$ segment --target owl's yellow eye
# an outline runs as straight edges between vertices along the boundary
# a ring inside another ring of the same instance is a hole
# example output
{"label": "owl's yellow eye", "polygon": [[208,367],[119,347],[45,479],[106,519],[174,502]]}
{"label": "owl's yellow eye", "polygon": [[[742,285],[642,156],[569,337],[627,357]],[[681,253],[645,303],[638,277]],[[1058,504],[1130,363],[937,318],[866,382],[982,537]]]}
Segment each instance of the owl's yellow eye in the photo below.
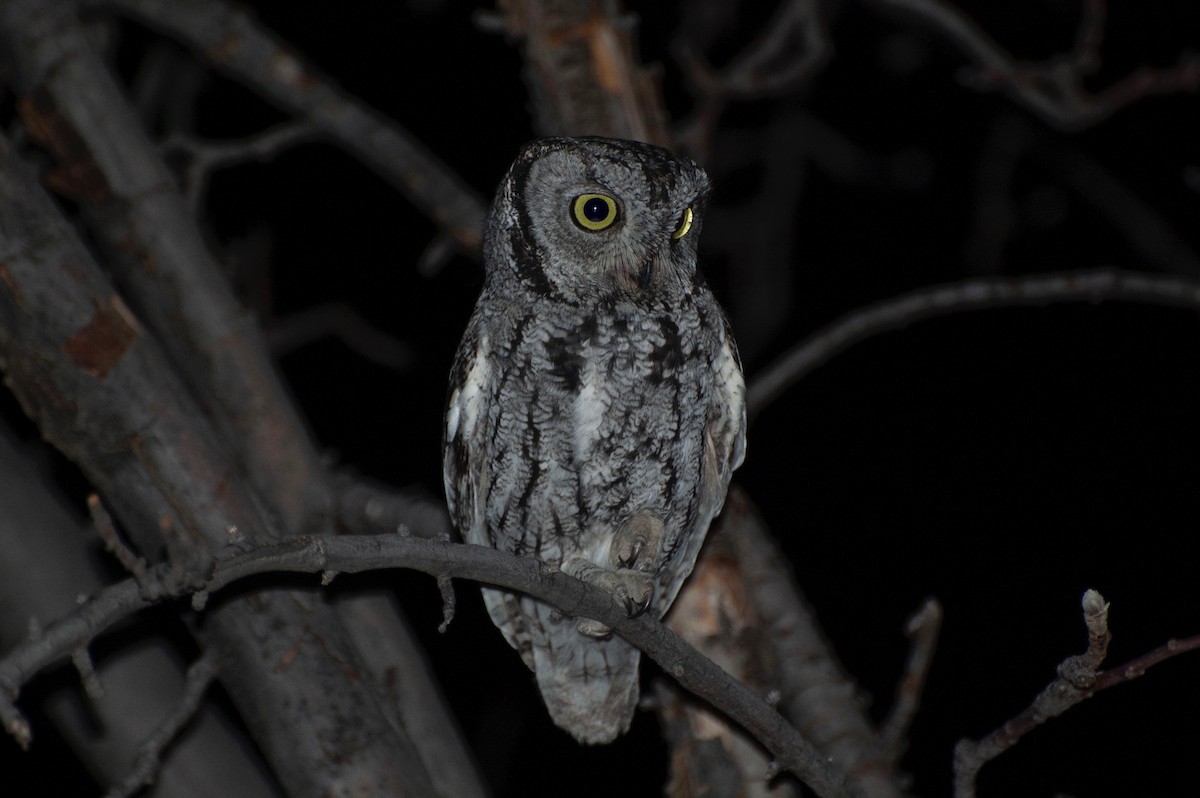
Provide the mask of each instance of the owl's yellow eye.
{"label": "owl's yellow eye", "polygon": [[679,239],[686,235],[693,223],[693,212],[690,206],[685,210],[680,219],[679,225],[672,235],[672,239]]}
{"label": "owl's yellow eye", "polygon": [[616,220],[618,216],[618,208],[614,199],[604,194],[591,193],[581,195],[575,198],[572,204],[572,212],[575,222],[585,229],[591,231],[599,231],[610,227]]}

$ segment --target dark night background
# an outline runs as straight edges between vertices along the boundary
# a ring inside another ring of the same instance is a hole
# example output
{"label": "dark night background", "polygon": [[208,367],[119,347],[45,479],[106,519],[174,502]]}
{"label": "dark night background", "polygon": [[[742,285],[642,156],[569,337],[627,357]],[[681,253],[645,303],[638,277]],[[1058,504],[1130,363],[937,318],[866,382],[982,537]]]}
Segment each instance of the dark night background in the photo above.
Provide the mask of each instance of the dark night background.
{"label": "dark night background", "polygon": [[[871,699],[874,716],[886,714],[906,653],[903,622],[930,595],[945,607],[943,632],[904,766],[917,796],[949,796],[952,746],[960,736],[980,737],[1018,712],[1053,678],[1056,663],[1086,646],[1078,603],[1085,588],[1096,588],[1111,602],[1112,666],[1175,638],[1200,633],[1195,561],[1200,439],[1200,319],[1194,311],[1131,304],[1079,302],[1036,308],[978,311],[920,323],[857,345],[814,372],[772,404],[750,428],[747,461],[735,479],[759,505],[844,664]],[[754,335],[742,354],[749,379],[791,345],[851,310],[922,286],[982,275],[1009,275],[1106,266],[1200,278],[1200,104],[1194,92],[1144,99],[1081,133],[1056,132],[999,92],[984,93],[959,81],[964,57],[919,24],[863,4],[841,4],[831,21],[832,58],[804,88],[786,96],[733,103],[721,121],[710,166],[717,187],[700,247],[705,266],[738,331],[756,325],[755,308],[738,298],[739,274],[727,254],[739,233],[778,235],[791,254],[785,315],[775,328]],[[427,277],[415,265],[437,230],[429,220],[354,159],[323,143],[216,174],[206,203],[216,246],[239,251],[270,241],[269,301],[257,308],[266,325],[335,300],[411,348],[411,365],[400,371],[380,367],[333,338],[319,340],[281,354],[282,370],[318,441],[334,461],[383,481],[440,494],[440,423],[448,365],[482,279],[479,264],[458,256]],[[326,74],[403,126],[487,198],[520,144],[535,136],[517,47],[474,25],[471,3],[368,0],[332,5],[264,1],[250,4],[264,22]],[[496,795],[657,795],[667,778],[665,751],[651,713],[640,713],[631,734],[607,748],[582,749],[553,727],[539,705],[531,676],[486,619],[474,587],[460,584],[458,618],[441,636],[438,590],[425,575],[390,574]],[[1194,653],[1163,664],[1138,681],[1107,691],[1037,731],[982,771],[980,795],[1107,796],[1193,794],[1199,781],[1200,661]],[[1200,12],[1194,4],[1110,2],[1100,70],[1087,83],[1100,90],[1142,65],[1170,67],[1184,51],[1200,49]],[[1072,0],[989,3],[957,3],[1018,58],[1044,58],[1071,48],[1081,4]],[[793,118],[796,146],[782,149],[799,182],[788,227],[757,228],[730,220],[759,194],[772,168],[752,157]],[[642,61],[662,65],[665,102],[676,121],[686,117],[692,102],[669,45],[691,3],[636,3]],[[246,90],[211,74],[196,115],[198,133],[212,138],[246,136],[285,118]],[[100,794],[66,763],[44,722],[29,756],[4,743],[3,769],[31,777],[28,795]],[[707,56],[718,66],[751,40],[774,4],[744,3],[744,23],[713,41]],[[127,79],[136,74],[156,36],[130,24],[115,55]],[[987,183],[1013,140],[1022,141],[1006,186]],[[37,723],[37,681],[21,703]],[[33,435],[7,398],[7,417]],[[1002,198],[1003,220],[981,202]],[[1146,216],[1182,243],[1175,249]]]}

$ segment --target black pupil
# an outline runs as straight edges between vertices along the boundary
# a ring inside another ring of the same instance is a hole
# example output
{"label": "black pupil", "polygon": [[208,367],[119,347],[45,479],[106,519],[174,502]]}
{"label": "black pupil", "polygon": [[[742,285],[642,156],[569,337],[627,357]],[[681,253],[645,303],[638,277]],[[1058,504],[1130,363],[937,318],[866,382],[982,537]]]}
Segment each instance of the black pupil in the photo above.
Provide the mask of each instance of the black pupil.
{"label": "black pupil", "polygon": [[604,221],[609,215],[609,207],[607,202],[600,198],[592,198],[587,200],[583,208],[583,215],[590,221],[596,223]]}

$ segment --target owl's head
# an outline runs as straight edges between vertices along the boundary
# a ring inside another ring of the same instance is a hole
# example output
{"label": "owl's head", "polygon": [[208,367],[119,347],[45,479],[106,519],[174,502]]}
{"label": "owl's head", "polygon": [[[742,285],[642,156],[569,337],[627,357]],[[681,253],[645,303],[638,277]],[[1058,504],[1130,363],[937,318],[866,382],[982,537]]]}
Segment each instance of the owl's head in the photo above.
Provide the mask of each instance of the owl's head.
{"label": "owl's head", "polygon": [[709,187],[708,177],[697,164],[662,148],[638,142],[601,138],[550,138],[531,142],[521,151],[499,187],[487,228],[484,252],[489,279],[514,269],[522,282],[537,292],[575,294],[597,291],[649,292],[692,283],[696,276],[696,246]]}

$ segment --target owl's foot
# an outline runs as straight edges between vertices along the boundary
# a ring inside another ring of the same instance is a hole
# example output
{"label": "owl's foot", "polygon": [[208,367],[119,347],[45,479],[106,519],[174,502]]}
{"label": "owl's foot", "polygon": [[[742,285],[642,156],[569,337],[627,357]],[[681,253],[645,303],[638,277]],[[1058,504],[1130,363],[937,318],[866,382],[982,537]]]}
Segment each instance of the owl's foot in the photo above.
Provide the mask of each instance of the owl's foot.
{"label": "owl's foot", "polygon": [[638,568],[643,571],[652,570],[662,543],[664,527],[659,517],[650,510],[641,510],[625,521],[618,529],[614,537],[610,555],[614,565],[626,569]]}
{"label": "owl's foot", "polygon": [[[651,574],[626,568],[610,571],[582,558],[573,558],[563,563],[562,568],[564,572],[609,592],[618,602],[622,603],[629,617],[636,617],[648,610],[654,594],[654,579]],[[591,619],[581,619],[578,624],[579,631],[589,636],[603,638],[611,634],[611,627]]]}

